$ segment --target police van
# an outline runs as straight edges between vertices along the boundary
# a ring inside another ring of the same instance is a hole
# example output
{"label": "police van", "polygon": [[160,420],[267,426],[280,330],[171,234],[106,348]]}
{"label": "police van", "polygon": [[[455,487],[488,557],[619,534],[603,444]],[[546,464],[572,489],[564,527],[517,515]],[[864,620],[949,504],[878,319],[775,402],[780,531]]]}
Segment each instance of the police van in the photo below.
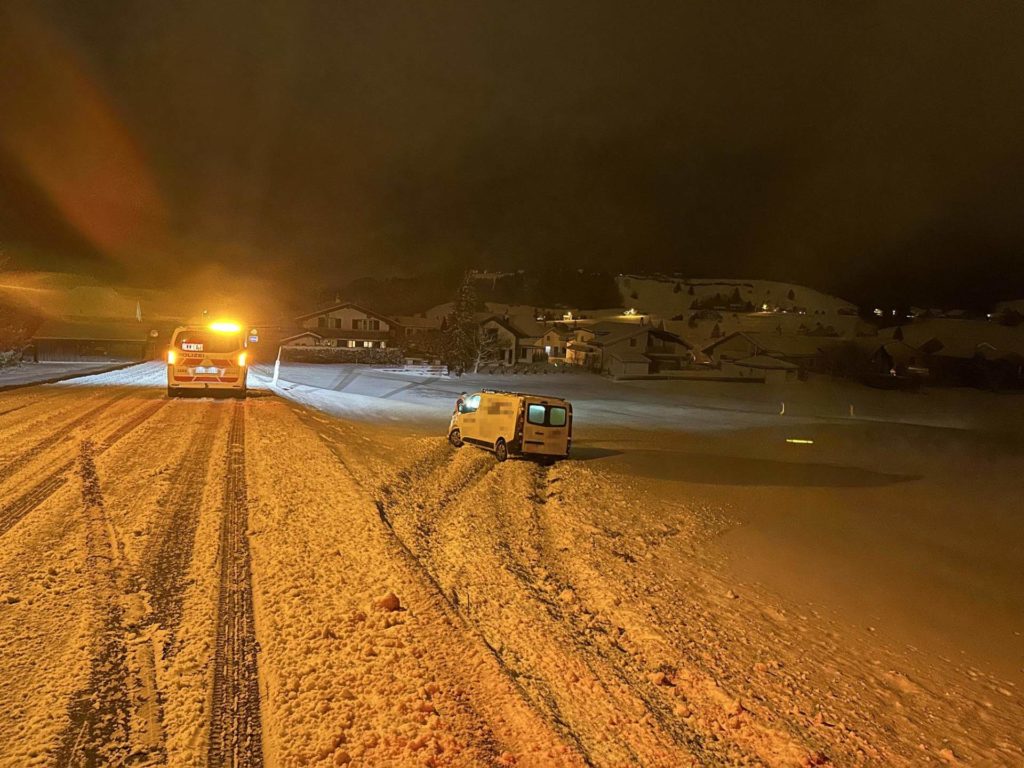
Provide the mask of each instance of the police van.
{"label": "police van", "polygon": [[540,395],[492,390],[483,390],[460,400],[450,422],[448,433],[449,442],[457,448],[467,443],[493,451],[498,461],[504,461],[511,455],[531,456],[551,460],[568,457],[570,451],[572,436],[572,405],[564,399]]}
{"label": "police van", "polygon": [[176,328],[172,335],[170,347],[167,352],[167,391],[170,398],[195,390],[218,391],[244,397],[247,390],[247,359],[246,338],[239,325],[227,322],[215,322],[207,325],[189,325]]}

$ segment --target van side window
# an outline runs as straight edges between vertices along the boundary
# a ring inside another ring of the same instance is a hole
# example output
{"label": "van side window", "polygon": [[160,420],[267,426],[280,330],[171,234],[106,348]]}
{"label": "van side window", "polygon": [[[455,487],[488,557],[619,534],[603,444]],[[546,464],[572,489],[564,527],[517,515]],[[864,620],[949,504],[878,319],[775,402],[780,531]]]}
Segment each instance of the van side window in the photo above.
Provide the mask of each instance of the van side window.
{"label": "van side window", "polygon": [[465,399],[460,409],[460,413],[470,413],[475,412],[479,409],[480,403],[480,395],[476,394]]}
{"label": "van side window", "polygon": [[557,427],[565,426],[566,422],[566,409],[562,407],[551,407],[549,410],[549,425]]}
{"label": "van side window", "polygon": [[544,425],[545,421],[545,406],[538,404],[528,404],[527,421],[532,424],[539,425]]}

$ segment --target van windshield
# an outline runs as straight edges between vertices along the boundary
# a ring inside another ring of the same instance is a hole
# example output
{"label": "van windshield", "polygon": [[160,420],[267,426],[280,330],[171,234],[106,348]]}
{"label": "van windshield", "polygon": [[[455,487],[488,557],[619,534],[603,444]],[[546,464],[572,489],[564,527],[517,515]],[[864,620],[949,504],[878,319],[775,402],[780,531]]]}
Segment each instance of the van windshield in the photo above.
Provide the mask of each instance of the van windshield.
{"label": "van windshield", "polygon": [[186,352],[215,353],[229,353],[242,349],[243,345],[242,338],[239,334],[225,333],[219,333],[203,330],[181,332],[175,337],[174,346]]}

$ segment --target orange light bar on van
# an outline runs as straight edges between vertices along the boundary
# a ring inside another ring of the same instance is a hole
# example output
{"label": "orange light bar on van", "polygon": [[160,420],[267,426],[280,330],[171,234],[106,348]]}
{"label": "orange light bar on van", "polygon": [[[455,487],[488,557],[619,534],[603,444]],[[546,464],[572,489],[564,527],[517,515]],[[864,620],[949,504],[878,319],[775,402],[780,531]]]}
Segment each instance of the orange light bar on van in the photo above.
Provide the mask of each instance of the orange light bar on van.
{"label": "orange light bar on van", "polygon": [[238,366],[243,367],[246,365],[247,353],[242,351],[238,356]]}
{"label": "orange light bar on van", "polygon": [[221,333],[238,333],[240,330],[240,325],[233,322],[218,321],[210,324],[209,328],[213,331]]}
{"label": "orange light bar on van", "polygon": [[177,356],[175,350],[169,349],[167,353],[167,362],[170,366],[176,364]]}

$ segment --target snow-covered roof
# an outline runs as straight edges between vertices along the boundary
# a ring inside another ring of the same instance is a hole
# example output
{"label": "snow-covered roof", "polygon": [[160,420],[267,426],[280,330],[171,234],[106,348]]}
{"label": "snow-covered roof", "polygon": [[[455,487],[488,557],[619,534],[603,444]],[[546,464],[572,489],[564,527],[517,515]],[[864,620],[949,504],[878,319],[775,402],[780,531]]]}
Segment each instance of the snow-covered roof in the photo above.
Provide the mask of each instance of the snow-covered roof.
{"label": "snow-covered roof", "polygon": [[636,362],[649,363],[650,359],[640,351],[636,349],[628,347],[619,347],[608,351],[608,356],[619,360],[623,362]]}
{"label": "snow-covered roof", "polygon": [[[1001,357],[1007,355],[1024,355],[1024,325],[1012,327],[982,320],[973,320],[946,318],[927,318],[902,326],[903,341],[911,346],[946,357],[973,358],[979,352],[989,357]],[[896,328],[885,330],[884,337],[891,339],[896,335]]]}
{"label": "snow-covered roof", "polygon": [[481,325],[492,322],[500,326],[519,339],[530,338],[537,338],[534,334],[526,333],[509,319],[501,316],[494,315],[490,315],[483,318],[480,322]]}
{"label": "snow-covered roof", "polygon": [[441,317],[426,317],[425,316],[396,316],[392,319],[400,326],[410,328],[439,329],[441,324]]}
{"label": "snow-covered roof", "polygon": [[81,340],[104,341],[147,341],[150,337],[150,331],[155,327],[152,323],[129,320],[105,320],[99,319],[83,320],[51,319],[43,322],[32,338],[38,340]]}
{"label": "snow-covered roof", "polygon": [[389,324],[395,322],[392,318],[353,302],[346,301],[323,307],[314,311],[306,313],[295,318],[296,323],[300,323],[304,320],[328,314],[341,309],[352,308],[366,315],[383,321]]}
{"label": "snow-covered roof", "polygon": [[306,330],[283,338],[278,342],[282,345],[285,345],[289,342],[306,336],[310,336],[318,340],[322,340],[323,336],[311,330]]}
{"label": "snow-covered roof", "polygon": [[735,365],[754,369],[777,370],[797,370],[800,368],[795,364],[778,358],[765,355],[757,355],[747,358],[735,361]]}
{"label": "snow-covered roof", "polygon": [[704,353],[709,353],[717,347],[738,337],[742,337],[757,348],[757,354],[765,353],[793,357],[812,357],[820,354],[824,350],[842,342],[842,338],[801,335],[789,335],[760,332],[737,331],[715,341],[704,348]]}
{"label": "snow-covered roof", "polygon": [[600,321],[585,328],[595,334],[594,342],[606,346],[614,344],[618,342],[649,331],[654,330],[651,326],[632,323],[605,321]]}

